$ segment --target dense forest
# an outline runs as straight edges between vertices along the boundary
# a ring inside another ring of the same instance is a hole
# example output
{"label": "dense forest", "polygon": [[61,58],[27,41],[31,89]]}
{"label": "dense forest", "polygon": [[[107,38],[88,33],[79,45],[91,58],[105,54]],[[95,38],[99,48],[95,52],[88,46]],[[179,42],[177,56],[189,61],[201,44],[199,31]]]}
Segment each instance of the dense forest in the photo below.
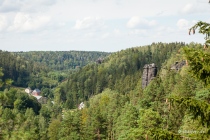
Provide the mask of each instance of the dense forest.
{"label": "dense forest", "polygon": [[68,80],[67,84],[59,87],[59,90],[61,102],[65,103],[65,107],[70,109],[74,108],[81,102],[88,99],[92,96],[102,92],[104,89],[108,88],[112,90],[115,90],[122,94],[127,94],[136,87],[137,83],[141,78],[142,71],[145,64],[152,63],[152,62],[156,64],[159,70],[161,68],[161,64],[165,61],[171,56],[173,52],[177,52],[180,48],[185,46],[185,43],[154,43],[148,46],[132,48],[115,53],[112,54],[108,57],[100,64],[90,64],[86,66],[78,72],[71,75]]}
{"label": "dense forest", "polygon": [[[0,139],[9,140],[81,140],[150,140],[187,140],[197,139],[201,140],[210,139],[210,88],[210,51],[209,47],[210,43],[210,24],[203,22],[199,22],[191,28],[189,34],[195,33],[196,29],[201,33],[206,35],[204,45],[194,43],[186,44],[182,42],[168,43],[153,43],[150,45],[132,48],[109,54],[109,53],[93,58],[99,63],[76,63],[77,59],[75,57],[75,64],[82,64],[80,68],[68,74],[68,79],[64,81],[54,80],[60,84],[55,85],[53,89],[50,88],[51,96],[46,104],[40,104],[34,97],[27,95],[18,83],[18,77],[23,78],[29,77],[27,87],[31,82],[30,77],[32,73],[38,74],[47,81],[45,77],[53,80],[48,74],[53,71],[59,72],[68,69],[75,69],[75,65],[70,65],[63,67],[64,62],[59,62],[60,66],[56,68],[50,67],[45,60],[39,60],[36,55],[27,59],[27,54],[32,54],[35,52],[28,52],[25,54],[1,52],[0,87]],[[155,63],[158,71],[157,76],[151,81],[147,87],[142,88],[142,76],[144,64]],[[178,69],[173,69],[173,65],[185,62],[183,66]],[[48,87],[41,82],[39,84],[44,87]],[[82,102],[84,106],[79,108]],[[41,52],[44,54],[50,53],[48,52]],[[36,88],[37,81],[34,82]],[[84,57],[77,55],[78,58]],[[58,63],[52,62],[56,65]],[[16,84],[16,87],[12,86]],[[25,77],[20,76],[25,75]]]}
{"label": "dense forest", "polygon": [[98,59],[102,59],[110,54],[111,53],[103,52],[96,52],[78,51],[32,51],[28,52],[15,52],[16,55],[21,56],[25,59],[27,60],[31,60],[40,64],[43,64],[48,67],[54,70],[59,71],[64,71],[77,68],[80,67],[82,67],[88,64],[89,63],[97,61]]}
{"label": "dense forest", "polygon": [[55,88],[60,83],[68,78],[69,74],[73,73],[77,71],[88,63],[95,63],[99,60],[104,60],[102,59],[111,53],[99,52],[80,52],[76,51],[56,52],[43,52],[39,51],[35,52],[8,52],[0,50],[0,67],[2,68],[4,75],[2,76],[2,80],[12,79],[12,86],[23,87],[29,87],[33,89],[37,88],[42,90],[43,95],[51,97],[53,96],[51,89]]}

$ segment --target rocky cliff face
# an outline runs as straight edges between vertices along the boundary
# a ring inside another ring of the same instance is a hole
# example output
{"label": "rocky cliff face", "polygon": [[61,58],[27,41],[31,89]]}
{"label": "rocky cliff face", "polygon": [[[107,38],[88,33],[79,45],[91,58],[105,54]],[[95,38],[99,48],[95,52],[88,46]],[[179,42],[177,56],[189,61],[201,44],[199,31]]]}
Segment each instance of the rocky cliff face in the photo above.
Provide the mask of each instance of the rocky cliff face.
{"label": "rocky cliff face", "polygon": [[144,88],[149,84],[152,79],[156,77],[157,73],[157,68],[155,64],[153,63],[151,64],[146,64],[143,68],[142,83],[142,88]]}
{"label": "rocky cliff face", "polygon": [[182,60],[184,61],[179,62],[175,62],[174,66],[173,64],[172,67],[169,69],[179,71],[185,64],[186,66],[186,61]]}

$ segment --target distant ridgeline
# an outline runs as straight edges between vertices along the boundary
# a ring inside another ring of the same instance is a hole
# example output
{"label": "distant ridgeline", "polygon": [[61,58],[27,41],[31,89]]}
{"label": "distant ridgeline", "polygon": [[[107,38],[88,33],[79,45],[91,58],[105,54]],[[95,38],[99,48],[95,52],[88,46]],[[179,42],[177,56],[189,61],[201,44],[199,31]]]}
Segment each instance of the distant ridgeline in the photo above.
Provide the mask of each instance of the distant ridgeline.
{"label": "distant ridgeline", "polygon": [[61,100],[60,102],[63,102],[67,108],[76,108],[78,104],[101,92],[107,88],[118,91],[119,93],[126,94],[133,90],[141,80],[144,64],[148,64],[155,63],[150,66],[156,68],[152,72],[149,66],[146,65],[147,69],[144,69],[149,72],[146,77],[143,75],[143,79],[147,80],[143,83],[143,87],[147,85],[151,79],[151,78],[155,76],[157,72],[161,67],[166,60],[171,57],[172,53],[177,53],[179,49],[187,45],[183,42],[179,43],[175,43],[154,43],[150,45],[141,47],[137,47],[131,48],[117,52],[111,54],[102,61],[88,65],[84,67],[77,72],[71,75],[68,80],[67,84],[62,86],[58,92]]}
{"label": "distant ridgeline", "polygon": [[45,65],[54,70],[65,70],[74,69],[78,67],[82,67],[86,65],[91,62],[95,62],[99,59],[103,58],[109,55],[111,53],[105,52],[87,51],[31,51],[29,52],[16,52],[16,54],[21,56],[28,60],[31,60],[36,62],[41,63]]}

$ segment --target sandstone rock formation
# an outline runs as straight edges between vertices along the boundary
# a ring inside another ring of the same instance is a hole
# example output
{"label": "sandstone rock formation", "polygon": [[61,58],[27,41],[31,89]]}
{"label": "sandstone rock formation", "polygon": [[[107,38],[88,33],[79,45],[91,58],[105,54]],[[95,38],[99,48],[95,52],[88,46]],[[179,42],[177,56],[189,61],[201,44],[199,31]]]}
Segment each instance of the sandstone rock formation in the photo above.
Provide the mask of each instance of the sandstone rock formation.
{"label": "sandstone rock formation", "polygon": [[151,64],[146,64],[143,68],[142,83],[142,88],[144,88],[149,84],[152,79],[156,77],[157,73],[157,68],[155,64],[153,63]]}
{"label": "sandstone rock formation", "polygon": [[172,67],[169,69],[179,71],[185,64],[186,66],[186,61],[182,60],[184,61],[179,62],[175,62],[174,66],[173,64]]}

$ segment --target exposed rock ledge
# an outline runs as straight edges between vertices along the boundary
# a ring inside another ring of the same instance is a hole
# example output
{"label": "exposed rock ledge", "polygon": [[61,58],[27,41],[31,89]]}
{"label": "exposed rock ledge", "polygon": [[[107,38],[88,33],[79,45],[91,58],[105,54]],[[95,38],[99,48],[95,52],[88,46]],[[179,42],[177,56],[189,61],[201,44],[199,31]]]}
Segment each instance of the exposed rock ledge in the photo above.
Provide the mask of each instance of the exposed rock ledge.
{"label": "exposed rock ledge", "polygon": [[179,71],[185,64],[186,66],[186,61],[184,60],[180,62],[178,62],[178,61],[174,63],[176,64],[172,65],[170,69],[173,70]]}
{"label": "exposed rock ledge", "polygon": [[155,64],[153,63],[151,64],[146,64],[143,68],[142,83],[142,88],[144,88],[149,84],[151,80],[155,78],[157,74],[157,68]]}

